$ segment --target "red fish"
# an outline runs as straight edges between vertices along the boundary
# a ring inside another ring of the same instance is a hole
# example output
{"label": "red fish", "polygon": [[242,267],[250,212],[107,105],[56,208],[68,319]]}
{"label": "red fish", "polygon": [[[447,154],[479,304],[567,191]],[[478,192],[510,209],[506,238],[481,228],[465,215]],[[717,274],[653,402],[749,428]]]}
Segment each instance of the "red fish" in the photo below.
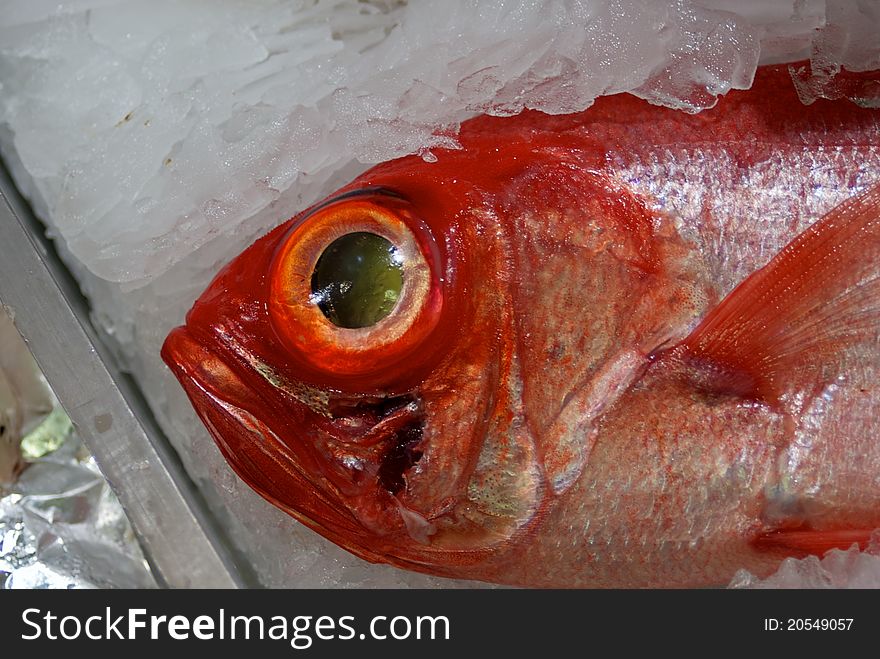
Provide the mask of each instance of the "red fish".
{"label": "red fish", "polygon": [[843,100],[801,105],[785,68],[759,70],[753,90],[729,93],[713,110],[693,116],[652,106],[626,94],[602,98],[585,112],[557,117],[531,112],[508,118],[477,117],[461,126],[460,150],[437,151],[435,163],[412,156],[384,163],[260,239],[225,267],[166,342],[162,352],[231,466],[257,493],[360,558],[433,574],[529,586],[693,586],[726,584],[739,567],[767,575],[784,559],[866,542],[880,522],[880,345],[880,112]]}

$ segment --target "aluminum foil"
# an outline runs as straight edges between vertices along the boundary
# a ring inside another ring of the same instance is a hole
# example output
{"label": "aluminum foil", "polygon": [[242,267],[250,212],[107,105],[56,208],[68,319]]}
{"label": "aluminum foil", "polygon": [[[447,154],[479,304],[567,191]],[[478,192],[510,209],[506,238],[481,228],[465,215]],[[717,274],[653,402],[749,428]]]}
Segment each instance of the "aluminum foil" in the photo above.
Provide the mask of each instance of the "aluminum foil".
{"label": "aluminum foil", "polygon": [[148,588],[156,585],[124,512],[91,457],[77,438],[69,423],[61,446],[47,455],[31,461],[18,479],[0,498],[0,587],[7,589],[26,588]]}
{"label": "aluminum foil", "polygon": [[77,437],[72,424],[55,398],[10,319],[0,310],[0,482],[0,588],[144,588],[156,585],[125,514],[94,461]]}

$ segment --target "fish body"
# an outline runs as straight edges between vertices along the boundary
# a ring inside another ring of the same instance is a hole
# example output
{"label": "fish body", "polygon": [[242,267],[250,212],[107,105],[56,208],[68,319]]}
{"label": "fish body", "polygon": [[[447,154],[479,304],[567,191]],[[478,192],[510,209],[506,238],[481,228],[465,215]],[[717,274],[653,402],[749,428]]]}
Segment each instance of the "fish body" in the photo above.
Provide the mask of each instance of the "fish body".
{"label": "fish body", "polygon": [[[760,69],[752,91],[730,93],[712,110],[694,116],[652,106],[626,94],[603,98],[584,113],[556,116],[528,112],[509,118],[480,117],[461,125],[460,149],[385,162],[263,237],[221,271],[162,350],[230,465],[259,493],[323,535],[363,558],[439,575],[529,586],[692,586],[726,584],[739,567],[766,575],[784,559],[865,542],[880,522],[880,393],[877,389],[880,210],[880,112],[840,100],[800,105],[786,68]],[[377,291],[396,304],[365,325],[340,327],[327,311],[353,284],[346,279],[329,293],[315,287],[315,272],[340,238],[365,232],[386,239],[403,288]]]}

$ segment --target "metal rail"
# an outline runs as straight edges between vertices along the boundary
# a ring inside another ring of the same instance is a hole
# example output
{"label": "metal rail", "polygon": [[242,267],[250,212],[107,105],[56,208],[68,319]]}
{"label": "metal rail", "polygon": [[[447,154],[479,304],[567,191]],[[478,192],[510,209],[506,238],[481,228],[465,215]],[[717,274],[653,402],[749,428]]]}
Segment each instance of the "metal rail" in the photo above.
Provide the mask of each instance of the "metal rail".
{"label": "metal rail", "polygon": [[199,493],[185,473],[174,450],[155,422],[136,386],[120,370],[90,322],[88,304],[43,233],[43,229],[17,191],[5,170],[0,164],[0,302],[9,311],[19,332],[23,335],[49,383],[116,494],[140,540],[158,582],[169,587],[227,588],[245,585],[230,551]]}

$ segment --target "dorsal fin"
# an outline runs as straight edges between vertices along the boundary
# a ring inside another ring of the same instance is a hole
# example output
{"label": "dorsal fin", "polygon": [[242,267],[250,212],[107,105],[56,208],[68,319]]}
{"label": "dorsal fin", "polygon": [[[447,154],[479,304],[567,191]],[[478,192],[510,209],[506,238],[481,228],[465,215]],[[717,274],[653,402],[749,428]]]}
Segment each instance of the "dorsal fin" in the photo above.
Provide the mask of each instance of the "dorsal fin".
{"label": "dorsal fin", "polygon": [[828,382],[842,372],[843,351],[865,341],[877,341],[880,324],[880,183],[841,203],[797,237],[761,269],[749,276],[706,316],[699,326],[671,351],[674,358],[699,373],[699,383],[711,389],[776,404],[792,384]]}

